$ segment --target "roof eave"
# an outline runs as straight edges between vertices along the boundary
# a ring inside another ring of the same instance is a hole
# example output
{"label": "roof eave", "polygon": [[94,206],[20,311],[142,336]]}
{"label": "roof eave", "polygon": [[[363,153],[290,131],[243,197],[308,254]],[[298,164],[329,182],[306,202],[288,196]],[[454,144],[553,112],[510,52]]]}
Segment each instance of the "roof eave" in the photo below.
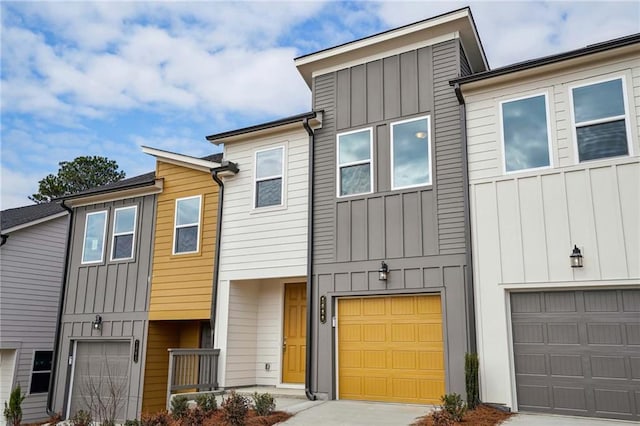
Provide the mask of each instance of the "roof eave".
{"label": "roof eave", "polygon": [[63,211],[48,216],[31,221],[18,225],[5,229],[1,230],[2,234],[7,234],[26,228],[49,221],[68,215],[68,211]]}
{"label": "roof eave", "polygon": [[164,162],[173,164],[205,172],[209,172],[212,168],[220,167],[221,163],[214,162],[191,156],[185,155],[150,147],[142,146],[141,148],[144,153],[151,155]]}
{"label": "roof eave", "polygon": [[97,192],[85,195],[63,197],[63,201],[65,205],[72,208],[104,202],[109,202],[124,199],[156,194],[162,192],[163,188],[163,178],[156,178],[152,181],[139,183],[135,185]]}

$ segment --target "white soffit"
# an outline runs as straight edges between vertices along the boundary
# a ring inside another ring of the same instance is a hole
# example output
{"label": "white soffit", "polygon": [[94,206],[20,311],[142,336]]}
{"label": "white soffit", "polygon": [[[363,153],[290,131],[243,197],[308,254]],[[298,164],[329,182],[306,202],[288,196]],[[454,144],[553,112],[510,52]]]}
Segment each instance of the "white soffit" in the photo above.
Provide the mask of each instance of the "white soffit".
{"label": "white soffit", "polygon": [[143,146],[141,148],[144,153],[151,155],[165,162],[193,169],[199,170],[205,172],[209,172],[210,170],[221,166],[221,164],[203,159],[182,154],[175,153],[154,148]]}

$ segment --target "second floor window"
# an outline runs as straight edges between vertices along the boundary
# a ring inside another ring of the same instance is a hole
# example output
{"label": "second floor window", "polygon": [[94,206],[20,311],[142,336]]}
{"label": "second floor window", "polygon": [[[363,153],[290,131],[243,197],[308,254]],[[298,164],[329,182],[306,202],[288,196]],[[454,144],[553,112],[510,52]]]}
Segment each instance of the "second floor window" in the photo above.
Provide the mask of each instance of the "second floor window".
{"label": "second floor window", "polygon": [[337,144],[338,186],[337,190],[338,196],[345,196],[369,193],[372,192],[373,183],[372,162],[372,129],[367,129],[348,132],[337,135]]}
{"label": "second floor window", "polygon": [[115,215],[113,229],[113,236],[111,260],[129,259],[133,257],[134,241],[135,230],[137,210],[136,206],[115,209]]}
{"label": "second floor window", "polygon": [[200,213],[201,207],[201,196],[195,196],[193,197],[182,198],[176,200],[174,243],[174,254],[189,253],[197,252],[199,248]]}
{"label": "second floor window", "polygon": [[391,124],[391,153],[392,163],[391,184],[392,189],[398,189],[431,184],[430,137],[429,117],[421,117]]}
{"label": "second floor window", "polygon": [[617,156],[629,155],[623,79],[619,78],[611,80],[572,88],[572,94],[576,141],[579,162]]}
{"label": "second floor window", "polygon": [[255,161],[255,208],[273,206],[279,206],[283,204],[283,187],[284,147],[279,147],[256,152]]}
{"label": "second floor window", "polygon": [[82,261],[83,264],[90,263],[98,263],[103,261],[104,245],[106,227],[107,211],[99,211],[101,212],[87,213],[86,218],[83,244]]}

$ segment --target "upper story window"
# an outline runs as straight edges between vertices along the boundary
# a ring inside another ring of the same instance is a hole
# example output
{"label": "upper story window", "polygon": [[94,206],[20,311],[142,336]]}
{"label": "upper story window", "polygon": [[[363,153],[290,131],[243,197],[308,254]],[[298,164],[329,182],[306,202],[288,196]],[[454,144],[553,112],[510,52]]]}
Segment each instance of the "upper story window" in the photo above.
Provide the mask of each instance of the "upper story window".
{"label": "upper story window", "polygon": [[43,393],[48,392],[48,388],[51,372],[52,359],[53,355],[53,351],[35,351],[34,356],[29,392],[30,394]]}
{"label": "upper story window", "polygon": [[113,228],[112,247],[111,260],[131,259],[133,256],[135,228],[136,224],[137,209],[136,205],[135,206],[127,207],[115,209],[115,215]]}
{"label": "upper story window", "polygon": [[190,253],[197,252],[199,248],[199,240],[201,201],[201,195],[196,196],[176,199],[175,222],[174,243],[173,254]]}
{"label": "upper story window", "polygon": [[283,191],[284,151],[284,146],[255,152],[255,208],[271,206],[279,206],[283,204]]}
{"label": "upper story window", "polygon": [[392,167],[391,184],[392,189],[398,189],[431,184],[431,167],[430,128],[430,121],[429,116],[391,123],[391,163]]}
{"label": "upper story window", "polygon": [[501,102],[502,137],[503,141],[504,169],[506,173],[538,168],[549,167],[551,163],[551,147],[548,124],[547,99],[545,94]]}
{"label": "upper story window", "polygon": [[104,243],[106,227],[107,211],[99,211],[101,212],[87,213],[86,218],[83,244],[82,261],[83,264],[90,263],[98,263],[103,261]]}
{"label": "upper story window", "polygon": [[585,161],[617,156],[629,155],[629,137],[627,133],[627,122],[624,91],[624,83],[622,77],[610,80],[571,88],[578,161]]}
{"label": "upper story window", "polygon": [[369,193],[372,192],[373,184],[372,159],[372,128],[353,131],[342,133],[337,135],[337,160],[338,172],[337,187],[338,196],[345,196]]}

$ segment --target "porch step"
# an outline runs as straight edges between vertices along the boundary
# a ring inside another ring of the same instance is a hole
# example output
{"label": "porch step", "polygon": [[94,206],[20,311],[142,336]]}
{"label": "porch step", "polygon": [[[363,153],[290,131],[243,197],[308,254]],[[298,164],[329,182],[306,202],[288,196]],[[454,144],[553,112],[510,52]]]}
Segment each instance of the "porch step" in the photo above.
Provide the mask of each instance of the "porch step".
{"label": "porch step", "polygon": [[275,399],[282,398],[307,400],[304,389],[297,389],[281,388],[270,386],[255,386],[251,387],[225,388],[225,394],[229,393],[231,390],[235,390],[239,394],[245,396],[250,396],[257,392],[261,394],[264,393],[270,393]]}

